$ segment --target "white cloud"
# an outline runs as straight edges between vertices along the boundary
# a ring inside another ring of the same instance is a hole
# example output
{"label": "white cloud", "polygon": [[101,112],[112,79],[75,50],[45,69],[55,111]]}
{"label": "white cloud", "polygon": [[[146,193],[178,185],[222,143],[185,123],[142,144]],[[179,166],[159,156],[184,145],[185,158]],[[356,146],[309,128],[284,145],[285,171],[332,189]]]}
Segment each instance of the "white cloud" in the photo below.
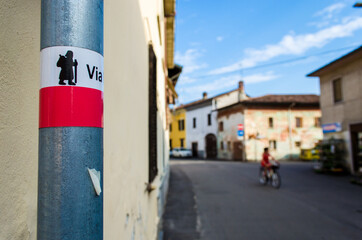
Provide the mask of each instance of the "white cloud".
{"label": "white cloud", "polygon": [[223,36],[219,36],[215,39],[219,42],[220,42],[224,40],[224,37]]}
{"label": "white cloud", "polygon": [[264,82],[273,80],[279,77],[281,76],[279,76],[274,74],[274,72],[270,71],[265,73],[260,73],[252,75],[247,76],[244,78],[244,82],[248,84],[250,84]]}
{"label": "white cloud", "polygon": [[183,67],[183,73],[186,74],[194,72],[196,70],[201,69],[207,67],[207,64],[205,63],[199,63],[198,64],[197,59],[201,57],[202,55],[199,50],[195,49],[189,49],[183,54],[179,52],[176,52],[175,57],[175,62],[181,64]]}
{"label": "white cloud", "polygon": [[331,22],[336,23],[340,20],[335,16],[342,10],[342,9],[346,7],[346,4],[344,3],[335,3],[317,12],[314,16],[319,17],[321,17],[321,19],[315,22],[310,23],[310,25],[313,25],[319,28],[327,27],[327,26],[331,24]]}
{"label": "white cloud", "polygon": [[329,19],[333,18],[334,14],[340,12],[346,5],[343,3],[335,3],[325,8],[320,11],[319,11],[314,15],[317,16],[321,16],[325,19]]}
{"label": "white cloud", "polygon": [[311,48],[320,48],[335,39],[351,36],[356,30],[362,29],[362,17],[358,17],[356,18],[346,19],[342,24],[338,24],[321,30],[317,32],[313,33],[297,35],[293,34],[289,34],[284,36],[279,43],[272,45],[267,45],[260,50],[254,49],[247,49],[245,52],[246,57],[240,61],[230,65],[210,71],[209,74],[212,75],[223,74],[235,71],[241,69],[255,66],[259,63],[268,61],[279,56],[288,55],[299,55],[304,53]]}
{"label": "white cloud", "polygon": [[203,92],[207,92],[209,94],[213,92],[218,92],[221,90],[233,87],[235,87],[236,89],[238,81],[240,81],[241,77],[239,74],[235,74],[230,76],[219,78],[215,80],[204,82],[198,85],[188,86],[184,89],[187,93],[193,96],[199,96],[201,97]]}
{"label": "white cloud", "polygon": [[274,80],[280,76],[274,74],[274,72],[270,71],[269,72],[250,75],[243,77],[239,74],[235,74],[216,79],[215,80],[200,84],[199,85],[189,86],[182,88],[182,92],[190,94],[194,96],[201,96],[204,91],[209,93],[216,92],[220,92],[220,90],[225,90],[239,87],[238,86],[238,81],[243,80],[245,84],[252,84],[269,81]]}

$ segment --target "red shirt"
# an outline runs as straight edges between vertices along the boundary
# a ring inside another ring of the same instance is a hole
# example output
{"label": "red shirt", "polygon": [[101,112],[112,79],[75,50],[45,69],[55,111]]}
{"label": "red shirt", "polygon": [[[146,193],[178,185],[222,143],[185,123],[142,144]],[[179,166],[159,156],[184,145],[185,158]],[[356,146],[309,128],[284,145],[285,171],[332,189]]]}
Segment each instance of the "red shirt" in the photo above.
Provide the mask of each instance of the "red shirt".
{"label": "red shirt", "polygon": [[270,157],[269,153],[263,153],[261,164],[263,167],[270,165],[269,158]]}

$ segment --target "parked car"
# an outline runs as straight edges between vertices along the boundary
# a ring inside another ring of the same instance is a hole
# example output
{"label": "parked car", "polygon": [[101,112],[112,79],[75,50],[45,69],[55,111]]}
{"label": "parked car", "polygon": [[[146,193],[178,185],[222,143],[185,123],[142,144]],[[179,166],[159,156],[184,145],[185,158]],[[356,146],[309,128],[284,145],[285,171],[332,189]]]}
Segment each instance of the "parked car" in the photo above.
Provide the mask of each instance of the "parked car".
{"label": "parked car", "polygon": [[188,149],[182,148],[175,148],[170,151],[170,156],[175,157],[192,157],[192,151]]}
{"label": "parked car", "polygon": [[319,160],[320,156],[319,158],[319,150],[318,148],[315,148],[311,149],[301,149],[300,159],[306,161],[314,161],[312,160],[316,161]]}

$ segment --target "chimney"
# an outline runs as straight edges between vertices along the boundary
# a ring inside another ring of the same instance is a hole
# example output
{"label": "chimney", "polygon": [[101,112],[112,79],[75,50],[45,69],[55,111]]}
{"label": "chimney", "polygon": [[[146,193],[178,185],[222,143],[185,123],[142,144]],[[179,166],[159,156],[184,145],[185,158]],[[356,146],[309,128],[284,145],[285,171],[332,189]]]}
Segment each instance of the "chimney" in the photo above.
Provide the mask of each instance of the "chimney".
{"label": "chimney", "polygon": [[207,99],[207,92],[203,92],[203,99]]}
{"label": "chimney", "polygon": [[239,90],[240,92],[244,92],[244,82],[243,81],[239,81]]}
{"label": "chimney", "polygon": [[239,91],[238,96],[238,100],[239,102],[245,98],[244,83],[243,81],[239,81],[238,86],[239,84],[238,89],[239,90],[238,93]]}

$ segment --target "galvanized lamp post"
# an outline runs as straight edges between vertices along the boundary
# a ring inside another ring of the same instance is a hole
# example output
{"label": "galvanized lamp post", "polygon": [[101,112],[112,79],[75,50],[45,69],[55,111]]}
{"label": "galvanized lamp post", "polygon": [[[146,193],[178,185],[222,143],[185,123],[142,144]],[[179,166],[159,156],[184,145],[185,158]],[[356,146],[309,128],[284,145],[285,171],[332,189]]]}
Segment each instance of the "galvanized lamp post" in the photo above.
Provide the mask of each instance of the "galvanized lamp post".
{"label": "galvanized lamp post", "polygon": [[39,167],[38,190],[38,239],[65,240],[103,239],[103,194],[102,190],[103,176],[103,0],[42,0],[41,29],[41,77],[39,127]]}

